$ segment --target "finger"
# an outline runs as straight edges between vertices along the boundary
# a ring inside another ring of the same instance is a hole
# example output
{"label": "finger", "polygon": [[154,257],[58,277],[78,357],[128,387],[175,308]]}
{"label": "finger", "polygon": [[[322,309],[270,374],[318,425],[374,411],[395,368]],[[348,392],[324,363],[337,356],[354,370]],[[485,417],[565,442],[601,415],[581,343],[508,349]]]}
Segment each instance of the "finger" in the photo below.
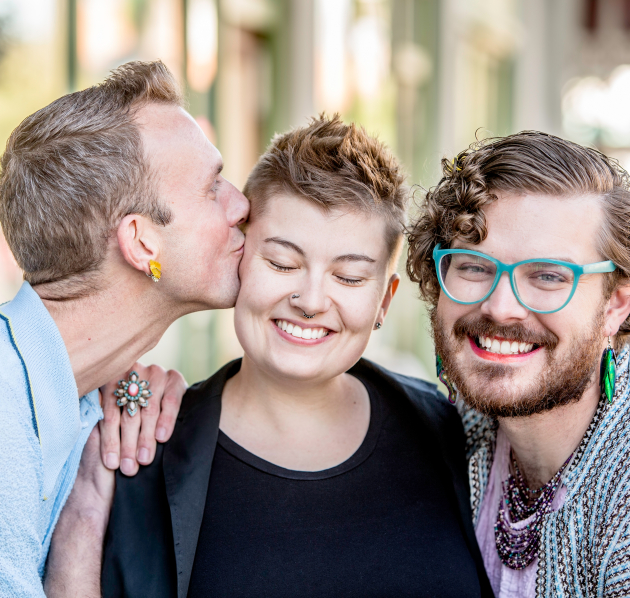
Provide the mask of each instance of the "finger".
{"label": "finger", "polygon": [[122,410],[121,423],[121,455],[120,468],[123,473],[128,476],[132,476],[137,473],[139,466],[136,458],[138,437],[141,424],[140,408],[139,406],[134,416],[130,416],[126,408]]}
{"label": "finger", "polygon": [[156,447],[155,432],[160,410],[160,403],[167,384],[167,374],[165,370],[158,366],[152,366],[147,369],[147,378],[150,384],[149,388],[153,394],[148,400],[148,405],[141,409],[141,425],[137,448],[137,459],[140,464],[147,465],[153,461],[155,455]]}
{"label": "finger", "polygon": [[166,442],[172,435],[180,408],[183,396],[187,389],[187,384],[183,376],[178,372],[174,370],[168,370],[168,379],[161,403],[161,408],[157,424],[156,435],[157,440],[161,442]]}
{"label": "finger", "polygon": [[103,415],[104,415],[100,428],[100,438],[101,458],[105,466],[109,469],[114,470],[118,468],[120,464],[120,419],[121,421],[120,408],[116,403],[117,398],[113,395],[117,383],[109,383],[101,388]]}

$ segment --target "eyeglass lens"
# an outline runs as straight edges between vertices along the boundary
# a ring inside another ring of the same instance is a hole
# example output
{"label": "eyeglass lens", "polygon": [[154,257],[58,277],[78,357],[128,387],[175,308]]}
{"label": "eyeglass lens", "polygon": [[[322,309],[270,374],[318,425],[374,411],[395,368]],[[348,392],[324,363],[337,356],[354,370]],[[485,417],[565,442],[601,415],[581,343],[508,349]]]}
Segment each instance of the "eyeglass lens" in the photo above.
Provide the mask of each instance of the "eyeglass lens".
{"label": "eyeglass lens", "polygon": [[[569,298],[574,284],[574,275],[572,270],[561,265],[543,261],[539,261],[519,265],[514,271],[514,283],[521,300],[527,307],[539,311],[552,311],[561,308]],[[497,266],[492,262],[482,257],[464,253],[442,255],[439,265],[441,280],[449,295],[457,301],[465,303],[481,302],[491,290],[497,275]]]}

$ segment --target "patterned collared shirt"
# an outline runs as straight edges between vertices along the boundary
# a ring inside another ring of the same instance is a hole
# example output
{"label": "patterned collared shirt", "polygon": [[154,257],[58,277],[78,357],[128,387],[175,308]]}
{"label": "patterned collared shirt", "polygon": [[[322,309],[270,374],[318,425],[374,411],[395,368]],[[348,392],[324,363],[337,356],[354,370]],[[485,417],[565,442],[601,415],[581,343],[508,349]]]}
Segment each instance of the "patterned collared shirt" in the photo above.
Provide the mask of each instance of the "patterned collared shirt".
{"label": "patterned collared shirt", "polygon": [[[563,482],[567,489],[564,503],[559,509],[548,514],[543,523],[536,576],[536,597],[541,598],[588,598],[601,597],[612,598],[630,596],[630,384],[630,351],[627,345],[619,354],[614,398],[611,405],[603,396],[594,417],[563,477]],[[488,484],[496,443],[497,426],[494,422],[457,401],[466,432],[472,507],[475,527],[478,523],[480,509]]]}
{"label": "patterned collared shirt", "polygon": [[41,580],[54,527],[75,480],[83,447],[93,427],[102,417],[97,390],[79,399],[68,354],[58,329],[39,297],[28,283],[24,283],[14,299],[0,307],[0,597],[5,598],[45,597]]}

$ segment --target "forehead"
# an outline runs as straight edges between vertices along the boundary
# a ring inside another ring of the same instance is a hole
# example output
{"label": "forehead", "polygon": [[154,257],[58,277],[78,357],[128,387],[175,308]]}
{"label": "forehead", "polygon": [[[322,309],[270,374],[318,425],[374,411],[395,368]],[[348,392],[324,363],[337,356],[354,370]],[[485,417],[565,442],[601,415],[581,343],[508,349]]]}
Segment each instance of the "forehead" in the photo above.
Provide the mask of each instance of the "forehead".
{"label": "forehead", "polygon": [[247,238],[262,243],[268,237],[282,237],[302,247],[308,256],[332,257],[348,253],[365,253],[377,260],[387,260],[386,234],[386,220],[381,217],[357,211],[338,209],[326,211],[309,201],[292,194],[278,193],[269,198],[262,213],[253,218],[247,230]]}
{"label": "forehead", "polygon": [[[602,223],[602,209],[600,200],[593,196],[576,196],[560,197],[533,194],[515,195],[497,193],[498,199],[484,208],[488,233],[486,239],[475,248],[509,263],[540,257],[563,259],[570,259],[578,263],[589,263],[603,259],[598,250],[598,238]],[[466,245],[461,243],[453,243],[459,246]]]}
{"label": "forehead", "polygon": [[193,183],[210,175],[222,162],[220,153],[208,140],[194,119],[179,106],[153,103],[144,107],[137,113],[136,120],[140,129],[144,150],[155,172],[159,174],[161,179],[174,178],[174,184]]}

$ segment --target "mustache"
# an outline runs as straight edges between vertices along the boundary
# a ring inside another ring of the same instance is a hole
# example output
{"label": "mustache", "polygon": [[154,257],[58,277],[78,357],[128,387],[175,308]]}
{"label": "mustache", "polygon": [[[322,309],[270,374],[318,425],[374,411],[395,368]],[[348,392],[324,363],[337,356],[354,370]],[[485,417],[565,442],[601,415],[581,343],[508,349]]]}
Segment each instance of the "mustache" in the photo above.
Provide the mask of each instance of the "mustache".
{"label": "mustache", "polygon": [[559,342],[559,338],[552,332],[548,330],[533,330],[522,324],[499,324],[485,317],[471,317],[463,316],[456,321],[453,327],[453,333],[457,339],[464,339],[467,335],[475,338],[480,336],[493,337],[502,337],[514,341],[528,343],[546,347],[550,350],[554,350]]}

